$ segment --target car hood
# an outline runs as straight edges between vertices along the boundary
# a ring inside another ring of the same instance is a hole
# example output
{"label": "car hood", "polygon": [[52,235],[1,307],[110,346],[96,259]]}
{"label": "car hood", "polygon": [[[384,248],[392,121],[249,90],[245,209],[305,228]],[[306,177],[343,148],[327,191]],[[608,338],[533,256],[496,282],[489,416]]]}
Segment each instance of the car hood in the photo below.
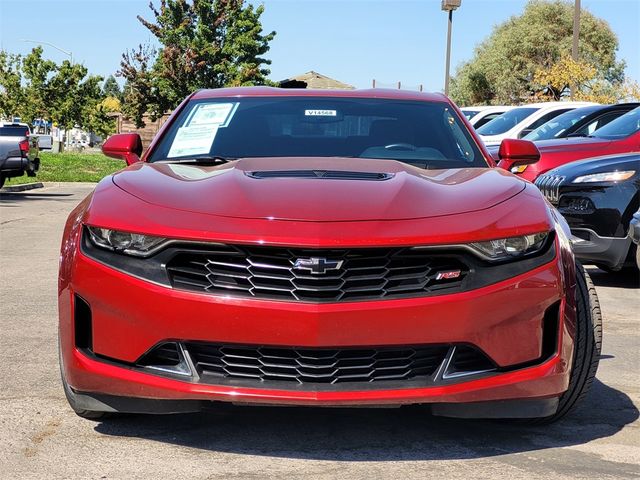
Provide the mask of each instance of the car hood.
{"label": "car hood", "polygon": [[397,161],[341,158],[256,158],[238,160],[224,165],[212,167],[183,164],[137,163],[113,176],[113,182],[121,189],[151,204],[174,209],[227,217],[309,221],[355,221],[412,219],[457,214],[487,209],[516,195],[525,188],[525,182],[498,168],[484,168],[424,170]]}
{"label": "car hood", "polygon": [[598,149],[599,148],[606,149],[612,142],[612,140],[594,137],[569,137],[565,138],[537,141],[535,143],[541,153],[552,153],[561,151],[563,152]]}
{"label": "car hood", "polygon": [[617,154],[604,156],[571,162],[546,172],[544,174],[563,176],[569,179],[584,175],[613,171],[638,170],[638,165],[640,165],[640,153],[628,153],[624,154]]}

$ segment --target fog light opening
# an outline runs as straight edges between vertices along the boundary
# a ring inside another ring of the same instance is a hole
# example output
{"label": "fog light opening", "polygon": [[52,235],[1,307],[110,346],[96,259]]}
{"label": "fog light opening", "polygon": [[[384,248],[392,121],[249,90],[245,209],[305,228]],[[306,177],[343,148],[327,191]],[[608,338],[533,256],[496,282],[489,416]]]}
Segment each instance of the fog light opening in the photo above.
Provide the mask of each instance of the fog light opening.
{"label": "fog light opening", "polygon": [[484,354],[475,348],[464,345],[452,346],[444,362],[444,366],[442,376],[443,380],[455,379],[468,376],[478,375],[495,371],[496,367],[492,361]]}
{"label": "fog light opening", "polygon": [[136,364],[148,370],[154,370],[160,372],[183,376],[195,377],[195,370],[187,352],[181,343],[177,342],[166,342],[155,347],[141,358]]}

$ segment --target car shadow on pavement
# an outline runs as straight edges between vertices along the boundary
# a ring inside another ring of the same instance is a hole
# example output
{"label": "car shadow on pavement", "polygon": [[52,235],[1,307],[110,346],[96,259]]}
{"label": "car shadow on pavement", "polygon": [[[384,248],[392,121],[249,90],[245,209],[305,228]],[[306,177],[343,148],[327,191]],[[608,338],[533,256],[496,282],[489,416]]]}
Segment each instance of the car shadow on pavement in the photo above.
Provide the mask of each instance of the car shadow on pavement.
{"label": "car shadow on pavement", "polygon": [[590,267],[587,270],[593,282],[596,287],[635,288],[640,288],[640,273],[636,270],[628,270],[617,272],[606,272],[595,267]]}
{"label": "car shadow on pavement", "polygon": [[0,205],[4,205],[13,203],[38,200],[57,200],[64,199],[67,197],[73,197],[74,193],[37,193],[15,192],[0,192]]}
{"label": "car shadow on pavement", "polygon": [[141,438],[193,448],[220,452],[288,458],[347,461],[387,461],[469,459],[577,445],[613,435],[638,418],[639,412],[627,395],[596,380],[589,395],[575,411],[555,424],[535,426],[515,422],[475,421],[432,417],[425,407],[407,407],[396,409],[301,408],[297,407],[229,407],[198,414],[163,416],[134,415],[111,418],[96,425],[95,430],[103,435]]}

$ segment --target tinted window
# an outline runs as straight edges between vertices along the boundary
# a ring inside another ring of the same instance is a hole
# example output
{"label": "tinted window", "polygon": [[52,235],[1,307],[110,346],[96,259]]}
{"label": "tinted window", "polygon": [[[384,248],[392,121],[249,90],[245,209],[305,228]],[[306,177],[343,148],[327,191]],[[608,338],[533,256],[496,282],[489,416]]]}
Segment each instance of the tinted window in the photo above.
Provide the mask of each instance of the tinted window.
{"label": "tinted window", "polygon": [[603,107],[596,106],[598,107],[584,107],[568,111],[556,117],[535,129],[524,138],[531,141],[543,140],[557,138],[561,138],[565,131],[590,114]]}
{"label": "tinted window", "polygon": [[0,136],[28,136],[28,132],[29,132],[27,128],[23,126],[4,126],[0,128]]}
{"label": "tinted window", "polygon": [[190,102],[172,124],[150,156],[149,161],[186,159],[201,156],[220,156],[228,158],[255,157],[354,157],[398,160],[425,168],[446,168],[476,166],[487,167],[486,161],[465,126],[452,108],[446,103],[355,98],[309,97],[269,97],[265,98],[225,98]]}
{"label": "tinted window", "polygon": [[593,132],[593,136],[602,138],[613,139],[617,139],[626,137],[640,131],[640,107],[630,111]]}
{"label": "tinted window", "polygon": [[464,116],[469,120],[473,117],[479,113],[479,111],[475,110],[470,110],[464,109],[462,110],[461,110]]}
{"label": "tinted window", "polygon": [[572,134],[576,136],[585,136],[590,135],[596,130],[606,125],[617,118],[627,112],[619,110],[618,110],[607,113],[604,114],[588,124],[584,126]]}
{"label": "tinted window", "polygon": [[477,130],[480,135],[498,135],[507,132],[532,114],[539,110],[539,107],[520,107],[508,111],[496,118],[492,120]]}

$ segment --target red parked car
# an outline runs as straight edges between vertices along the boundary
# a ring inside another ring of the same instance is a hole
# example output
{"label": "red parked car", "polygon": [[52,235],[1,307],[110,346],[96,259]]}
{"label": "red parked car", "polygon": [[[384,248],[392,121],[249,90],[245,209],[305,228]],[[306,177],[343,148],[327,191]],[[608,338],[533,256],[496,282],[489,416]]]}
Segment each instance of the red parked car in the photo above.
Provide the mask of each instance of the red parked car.
{"label": "red parked car", "polygon": [[[129,167],[107,178],[70,214],[63,236],[59,277],[60,356],[64,389],[71,406],[81,417],[98,418],[107,412],[173,413],[199,410],[217,401],[249,404],[366,406],[428,404],[435,415],[466,417],[513,417],[555,420],[570,410],[589,388],[598,366],[602,321],[592,285],[570,250],[567,226],[533,185],[497,167],[458,109],[444,95],[382,90],[342,91],[287,90],[260,87],[198,91],[181,104],[143,155],[139,135],[113,135],[103,146],[104,153],[127,161]],[[514,139],[503,144],[503,156],[531,163],[539,157],[533,143]]]}
{"label": "red parked car", "polygon": [[533,181],[540,175],[561,165],[578,160],[612,154],[640,152],[640,106],[619,117],[585,137],[569,137],[561,139],[535,142],[541,156],[539,161],[530,165],[522,164],[514,164],[513,159],[500,159],[497,149],[490,152],[495,160],[499,161],[499,166],[508,170],[528,180]]}

